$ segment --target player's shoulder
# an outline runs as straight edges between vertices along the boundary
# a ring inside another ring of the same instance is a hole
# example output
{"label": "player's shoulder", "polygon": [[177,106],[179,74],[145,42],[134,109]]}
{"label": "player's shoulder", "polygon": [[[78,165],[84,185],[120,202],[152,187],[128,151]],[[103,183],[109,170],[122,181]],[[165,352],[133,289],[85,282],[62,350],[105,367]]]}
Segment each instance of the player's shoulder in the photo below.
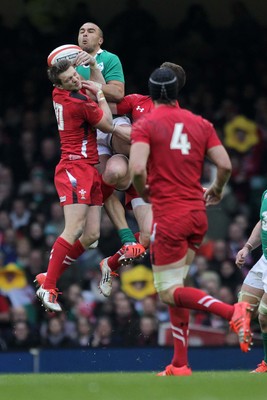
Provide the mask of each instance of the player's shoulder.
{"label": "player's shoulder", "polygon": [[118,60],[120,61],[119,57],[116,54],[106,50],[101,49],[103,50],[101,52],[97,54],[97,58],[102,58],[110,60]]}
{"label": "player's shoulder", "polygon": [[211,122],[202,116],[191,111],[191,110],[180,108],[180,109],[184,116],[185,116],[189,119],[193,121],[199,125],[200,125],[207,128],[213,128],[213,126],[212,122]]}
{"label": "player's shoulder", "polygon": [[147,95],[147,96],[135,93],[133,93],[125,96],[124,99],[131,103],[146,102],[148,100],[150,100],[152,103],[151,97]]}

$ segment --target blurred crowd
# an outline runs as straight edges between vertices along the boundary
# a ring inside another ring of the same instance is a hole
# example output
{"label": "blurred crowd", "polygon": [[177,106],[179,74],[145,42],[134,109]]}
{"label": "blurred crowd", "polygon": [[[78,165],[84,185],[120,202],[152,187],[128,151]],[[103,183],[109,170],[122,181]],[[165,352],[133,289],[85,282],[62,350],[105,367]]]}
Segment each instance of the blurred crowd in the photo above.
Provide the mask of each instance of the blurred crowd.
{"label": "blurred crowd", "polygon": [[[51,86],[46,76],[46,57],[53,48],[66,43],[76,43],[78,28],[86,21],[96,22],[104,31],[104,48],[118,54],[124,67],[127,93],[147,93],[147,78],[153,69],[165,61],[175,62],[183,66],[187,74],[187,82],[181,93],[180,105],[212,121],[229,153],[233,164],[233,173],[222,201],[218,206],[208,209],[209,231],[190,270],[187,284],[204,289],[210,294],[230,304],[236,303],[240,286],[249,269],[260,255],[260,249],[254,251],[243,270],[236,269],[235,256],[246,240],[251,229],[258,220],[261,195],[267,186],[267,172],[264,155],[267,149],[267,57],[265,49],[267,42],[267,27],[260,25],[241,1],[232,2],[232,23],[227,27],[217,28],[210,23],[207,11],[199,4],[190,5],[183,21],[173,29],[162,29],[155,18],[134,1],[127,2],[127,8],[105,26],[91,14],[88,3],[80,1],[68,20],[59,16],[50,24],[58,29],[45,30],[29,17],[23,17],[12,30],[0,21],[1,37],[6,38],[2,45],[1,81],[0,118],[0,350],[15,350],[33,347],[57,348],[62,347],[158,346],[160,327],[168,321],[168,310],[157,298],[153,285],[149,256],[135,265],[121,268],[120,275],[115,279],[111,297],[106,299],[97,291],[100,278],[99,262],[116,251],[121,245],[115,229],[103,210],[99,248],[86,252],[65,274],[58,284],[62,292],[61,301],[65,311],[59,315],[45,313],[35,298],[34,275],[46,271],[49,252],[54,241],[63,229],[64,220],[53,183],[54,170],[59,158],[59,147],[57,129],[51,98]],[[192,312],[191,320],[194,325],[223,329],[225,333],[225,344],[238,344],[229,333],[227,323],[217,317],[199,312]],[[202,184],[207,187],[213,178],[213,166],[207,162],[204,167]],[[126,212],[129,224],[134,231],[139,230],[130,210]]]}

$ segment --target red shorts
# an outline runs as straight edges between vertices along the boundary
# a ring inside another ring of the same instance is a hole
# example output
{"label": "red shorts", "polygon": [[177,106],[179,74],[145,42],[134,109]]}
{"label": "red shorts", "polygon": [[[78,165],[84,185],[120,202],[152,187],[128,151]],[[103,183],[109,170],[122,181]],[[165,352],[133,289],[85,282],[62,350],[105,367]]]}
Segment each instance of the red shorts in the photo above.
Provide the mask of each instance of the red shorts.
{"label": "red shorts", "polygon": [[207,216],[205,210],[193,211],[186,211],[182,213],[180,212],[176,214],[169,214],[159,217],[153,221],[150,247],[151,261],[153,265],[165,265],[176,262],[183,258],[186,254],[189,248],[196,251],[200,245],[208,228]]}
{"label": "red shorts", "polygon": [[101,180],[98,172],[94,166],[86,163],[79,163],[62,161],[56,166],[54,182],[60,201],[61,206],[72,204],[84,204],[102,206]]}
{"label": "red shorts", "polygon": [[131,184],[127,190],[125,192],[125,207],[128,209],[132,209],[131,203],[131,199],[132,200],[136,198],[140,198],[140,196],[137,192],[132,184]]}

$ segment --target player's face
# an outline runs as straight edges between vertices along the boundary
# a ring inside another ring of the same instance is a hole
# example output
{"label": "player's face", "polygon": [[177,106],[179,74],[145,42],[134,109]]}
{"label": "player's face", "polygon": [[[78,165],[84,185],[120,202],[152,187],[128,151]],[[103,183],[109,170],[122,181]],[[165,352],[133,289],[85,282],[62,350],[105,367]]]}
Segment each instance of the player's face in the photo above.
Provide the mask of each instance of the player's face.
{"label": "player's face", "polygon": [[94,24],[90,23],[84,23],[86,24],[82,25],[79,31],[78,38],[78,43],[81,48],[85,51],[91,54],[94,53],[94,54],[98,51],[100,47],[103,42],[103,38],[101,36],[101,32],[98,26]]}
{"label": "player's face", "polygon": [[70,66],[67,71],[64,72],[59,75],[59,77],[61,81],[61,85],[60,85],[63,89],[71,91],[77,91],[81,89],[82,87],[81,77],[80,76],[72,66]]}

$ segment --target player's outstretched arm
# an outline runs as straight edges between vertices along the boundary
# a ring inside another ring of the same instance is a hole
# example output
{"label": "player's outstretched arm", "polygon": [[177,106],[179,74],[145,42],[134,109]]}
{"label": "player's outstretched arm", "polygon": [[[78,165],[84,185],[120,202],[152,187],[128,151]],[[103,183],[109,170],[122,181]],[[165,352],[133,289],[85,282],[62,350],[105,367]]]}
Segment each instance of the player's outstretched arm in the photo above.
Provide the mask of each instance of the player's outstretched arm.
{"label": "player's outstretched arm", "polygon": [[248,254],[253,250],[258,247],[261,243],[261,221],[258,221],[254,228],[253,229],[250,236],[244,246],[237,254],[235,262],[238,267],[240,268],[245,264],[245,260]]}

